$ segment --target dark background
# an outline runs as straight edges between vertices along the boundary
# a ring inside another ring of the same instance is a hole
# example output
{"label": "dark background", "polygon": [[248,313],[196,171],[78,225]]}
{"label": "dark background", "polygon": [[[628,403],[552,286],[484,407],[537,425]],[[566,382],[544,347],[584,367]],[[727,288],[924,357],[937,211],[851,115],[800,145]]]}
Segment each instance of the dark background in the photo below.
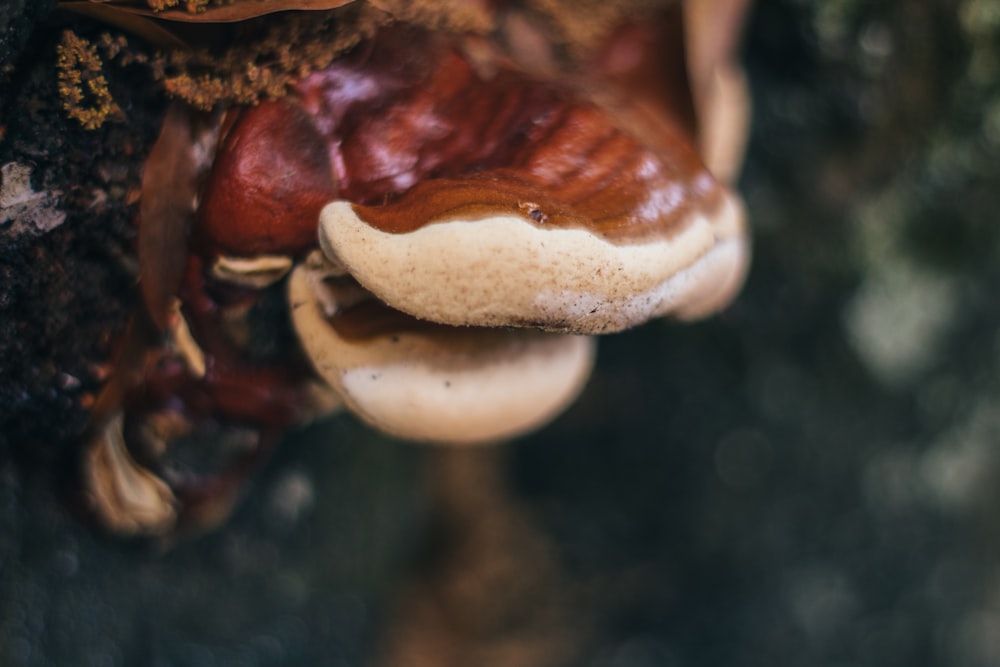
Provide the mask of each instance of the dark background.
{"label": "dark background", "polygon": [[[602,340],[599,364],[585,395],[565,416],[541,432],[499,449],[448,452],[393,442],[342,416],[290,436],[226,526],[163,552],[104,539],[67,514],[51,489],[8,454],[0,464],[0,663],[7,665],[568,665],[592,667],[804,665],[985,667],[1000,664],[1000,459],[1000,308],[1000,238],[1000,9],[994,0],[759,0],[747,33],[745,58],[754,91],[754,128],[741,186],[751,212],[756,246],[748,284],[739,301],[719,318],[693,325],[660,322]],[[10,416],[5,440],[26,427]]]}

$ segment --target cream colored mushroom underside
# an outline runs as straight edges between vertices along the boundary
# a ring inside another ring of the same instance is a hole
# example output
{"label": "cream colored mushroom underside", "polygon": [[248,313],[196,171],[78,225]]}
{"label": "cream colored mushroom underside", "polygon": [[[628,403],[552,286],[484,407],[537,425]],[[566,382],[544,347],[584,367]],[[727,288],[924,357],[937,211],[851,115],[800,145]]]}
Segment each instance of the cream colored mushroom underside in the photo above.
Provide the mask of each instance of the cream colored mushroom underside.
{"label": "cream colored mushroom underside", "polygon": [[109,530],[125,536],[159,534],[171,527],[176,520],[176,500],[171,490],[162,480],[140,465],[129,454],[123,435],[123,418],[120,412],[109,419],[101,428],[94,439],[88,444],[84,460],[84,483],[91,508]]}
{"label": "cream colored mushroom underside", "polygon": [[586,382],[592,366],[595,346],[592,338],[555,335],[532,331],[432,328],[425,330],[382,335],[362,340],[345,340],[328,324],[314,290],[318,284],[305,265],[294,270],[289,282],[289,298],[293,321],[303,347],[320,376],[342,395],[347,406],[368,424],[403,439],[449,443],[480,443],[512,437],[537,427],[554,417],[573,401]]}
{"label": "cream colored mushroom underside", "polygon": [[583,229],[544,229],[509,213],[480,219],[443,219],[406,234],[385,233],[365,223],[349,202],[337,201],[325,206],[320,217],[320,245],[334,263],[342,263],[356,280],[391,306],[422,319],[457,326],[532,326],[548,330],[586,334],[619,331],[665,314],[691,317],[705,315],[727,304],[741,285],[748,260],[744,210],[738,197],[727,193],[714,211],[693,212],[672,237],[628,245],[613,244]]}

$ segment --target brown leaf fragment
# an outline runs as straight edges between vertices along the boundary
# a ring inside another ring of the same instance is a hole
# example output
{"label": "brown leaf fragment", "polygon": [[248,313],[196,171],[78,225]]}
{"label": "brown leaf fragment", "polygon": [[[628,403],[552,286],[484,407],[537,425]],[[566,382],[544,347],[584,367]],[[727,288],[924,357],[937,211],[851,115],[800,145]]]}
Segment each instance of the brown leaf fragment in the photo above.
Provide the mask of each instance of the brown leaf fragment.
{"label": "brown leaf fragment", "polygon": [[168,110],[159,136],[148,155],[143,175],[137,255],[139,260],[142,297],[151,319],[160,330],[164,330],[168,322],[171,300],[181,283],[187,252],[187,239],[195,208],[198,165],[191,112],[183,104],[175,103]]}
{"label": "brown leaf fragment", "polygon": [[160,23],[152,19],[122,8],[116,5],[90,0],[72,0],[58,3],[59,9],[85,16],[118,28],[130,34],[139,36],[151,44],[161,48],[189,48],[187,42],[174,32],[166,28]]}
{"label": "brown leaf fragment", "polygon": [[[202,5],[197,7],[196,11],[190,11],[188,5],[196,4],[191,2],[175,3],[179,6],[154,9],[148,0],[90,0],[94,4],[98,4],[134,14],[181,22],[234,22],[283,11],[312,11],[333,9],[353,2],[356,0],[235,0],[231,3]],[[161,1],[162,6],[171,4]]]}

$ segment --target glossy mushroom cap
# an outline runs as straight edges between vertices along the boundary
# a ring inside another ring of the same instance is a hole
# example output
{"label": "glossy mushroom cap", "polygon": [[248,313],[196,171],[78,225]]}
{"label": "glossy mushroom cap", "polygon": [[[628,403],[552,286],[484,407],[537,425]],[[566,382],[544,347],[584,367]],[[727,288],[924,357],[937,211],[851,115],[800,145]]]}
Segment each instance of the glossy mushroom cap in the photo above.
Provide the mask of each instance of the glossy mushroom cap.
{"label": "glossy mushroom cap", "polygon": [[200,206],[196,242],[213,250],[238,256],[284,253],[299,254],[315,244],[316,219],[322,206],[337,194],[336,183],[322,138],[305,112],[289,101],[263,101],[257,106],[233,112],[210,176],[205,199]]}

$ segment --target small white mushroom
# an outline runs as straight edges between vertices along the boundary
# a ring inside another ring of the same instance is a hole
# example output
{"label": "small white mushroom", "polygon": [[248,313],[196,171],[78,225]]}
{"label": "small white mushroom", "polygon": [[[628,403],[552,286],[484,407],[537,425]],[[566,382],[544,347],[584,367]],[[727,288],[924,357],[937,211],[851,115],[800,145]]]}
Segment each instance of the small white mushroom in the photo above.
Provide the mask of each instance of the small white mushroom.
{"label": "small white mushroom", "polygon": [[172,528],[177,518],[177,501],[165,482],[138,464],[128,452],[122,431],[123,419],[120,412],[105,422],[89,445],[85,454],[83,467],[84,485],[90,507],[104,525],[117,534],[128,536],[154,535],[162,533]]}
{"label": "small white mushroom", "polygon": [[319,374],[342,395],[346,406],[369,424],[395,436],[413,440],[452,443],[488,442],[511,437],[541,425],[567,406],[582,389],[592,366],[594,347],[592,339],[578,336],[557,336],[534,331],[456,328],[418,322],[370,298],[329,317],[325,312],[332,300],[327,274],[310,262],[294,270],[289,281],[289,299],[293,322],[305,350]]}

